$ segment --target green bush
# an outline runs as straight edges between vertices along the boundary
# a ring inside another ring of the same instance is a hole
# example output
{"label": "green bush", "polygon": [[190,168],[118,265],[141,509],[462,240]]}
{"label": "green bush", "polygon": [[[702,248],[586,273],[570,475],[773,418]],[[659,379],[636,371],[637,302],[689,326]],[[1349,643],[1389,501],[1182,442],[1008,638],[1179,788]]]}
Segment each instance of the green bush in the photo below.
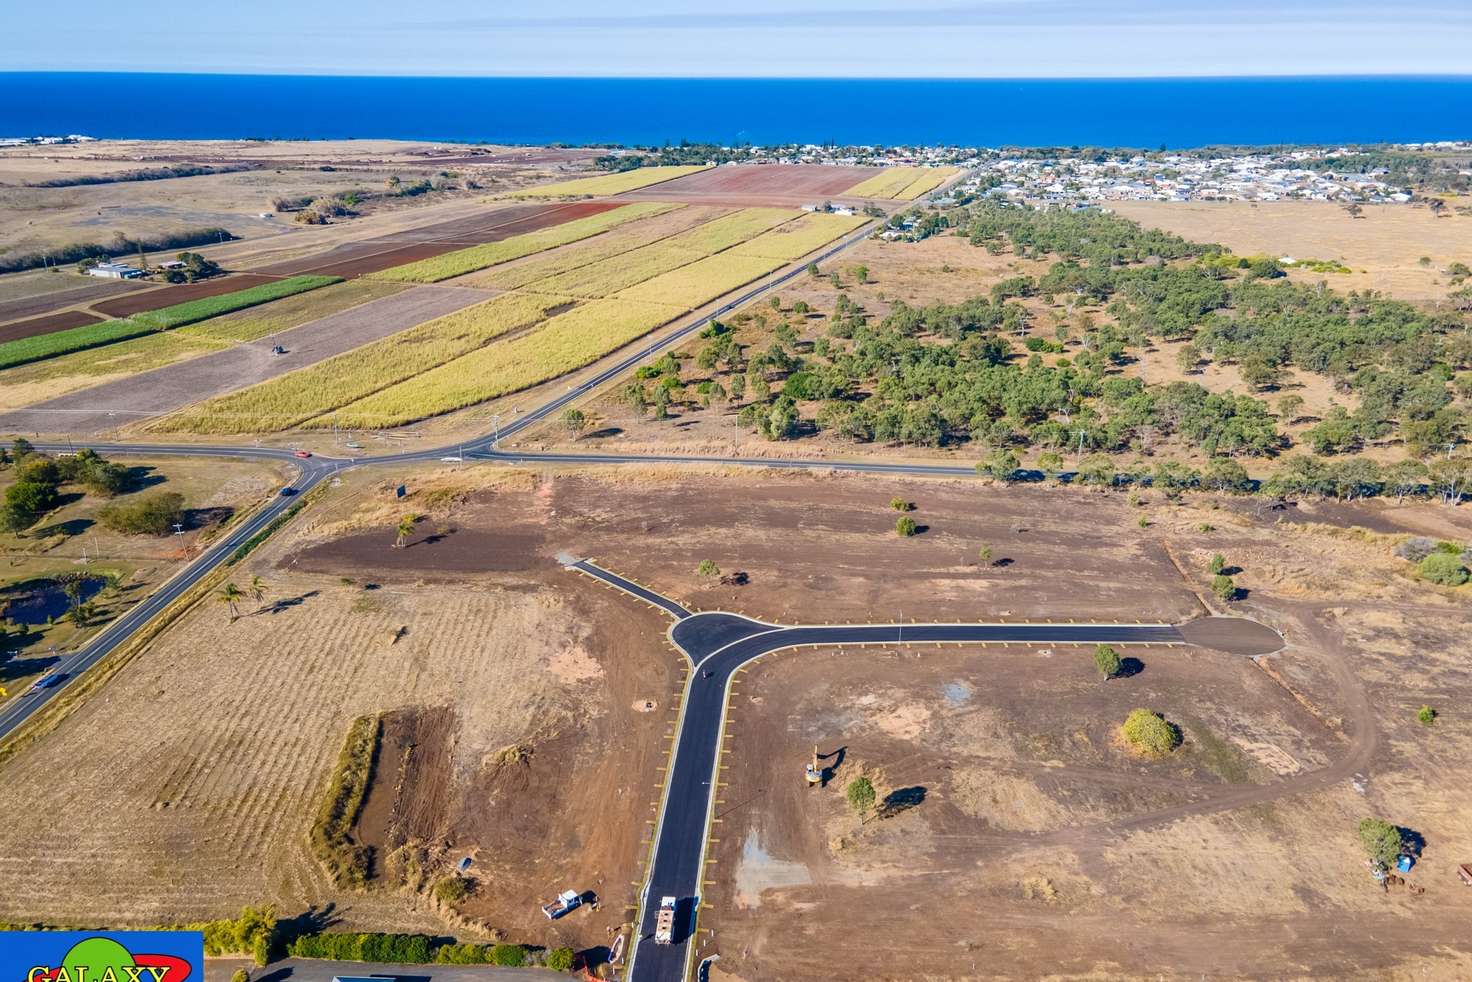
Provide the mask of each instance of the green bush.
{"label": "green bush", "polygon": [[203,933],[205,954],[211,957],[247,954],[252,955],[258,966],[268,963],[276,938],[277,914],[273,906],[259,907],[245,906],[238,918],[212,921],[201,924],[187,925],[188,929],[199,930]]}
{"label": "green bush", "polygon": [[1233,600],[1237,595],[1237,589],[1234,582],[1230,576],[1218,573],[1214,577],[1212,583],[1213,593],[1224,602]]}
{"label": "green bush", "polygon": [[1111,678],[1119,674],[1122,667],[1122,660],[1115,650],[1110,646],[1101,644],[1096,647],[1093,658],[1096,667],[1106,679]]}
{"label": "green bush", "polygon": [[566,972],[571,970],[575,961],[575,954],[571,948],[559,947],[547,952],[544,963],[547,968],[555,971]]}
{"label": "green bush", "polygon": [[525,963],[527,954],[526,948],[520,944],[495,944],[490,950],[488,960],[490,964],[503,967],[520,967]]}
{"label": "green bush", "polygon": [[435,897],[442,903],[452,906],[464,901],[469,895],[471,891],[471,886],[468,880],[459,876],[449,876],[441,879],[435,883],[433,890]]}
{"label": "green bush", "polygon": [[97,513],[98,521],[109,529],[130,535],[147,535],[163,536],[172,532],[176,524],[182,523],[184,498],[179,493],[159,491],[144,494],[133,500],[113,503],[100,508]]}
{"label": "green bush", "polygon": [[912,518],[908,516],[903,516],[896,520],[896,533],[902,537],[911,537],[917,534],[918,528],[916,521]]}
{"label": "green bush", "polygon": [[1388,868],[1395,863],[1402,849],[1402,834],[1398,827],[1382,819],[1366,818],[1359,823],[1358,832],[1362,846],[1371,860],[1379,862]]}
{"label": "green bush", "polygon": [[230,982],[249,982],[249,973],[247,969],[243,968],[238,968],[232,973]]}
{"label": "green bush", "polygon": [[288,950],[291,957],[330,960],[362,961],[399,964],[425,964],[432,961],[431,939],[423,935],[356,933],[333,933],[304,934],[291,943]]}
{"label": "green bush", "polygon": [[1428,726],[1434,724],[1439,714],[1436,710],[1428,705],[1423,705],[1418,710],[1416,714],[1417,720],[1422,724]]}
{"label": "green bush", "polygon": [[1436,551],[1422,559],[1416,568],[1421,578],[1439,585],[1455,587],[1467,583],[1469,579],[1468,569],[1462,562],[1460,556],[1442,551]]}
{"label": "green bush", "polygon": [[1140,707],[1129,714],[1121,728],[1122,735],[1137,752],[1150,756],[1162,756],[1171,752],[1181,743],[1182,737],[1180,728],[1169,722],[1162,715]]}

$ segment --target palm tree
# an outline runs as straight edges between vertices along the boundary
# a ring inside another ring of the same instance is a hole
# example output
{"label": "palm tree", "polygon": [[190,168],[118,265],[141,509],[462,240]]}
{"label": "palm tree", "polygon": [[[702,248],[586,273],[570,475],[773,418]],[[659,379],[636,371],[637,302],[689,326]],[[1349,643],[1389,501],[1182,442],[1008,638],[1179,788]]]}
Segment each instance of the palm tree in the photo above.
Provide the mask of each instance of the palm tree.
{"label": "palm tree", "polygon": [[244,595],[238,586],[232,582],[228,582],[221,590],[218,597],[219,601],[226,604],[230,614],[231,624],[239,618],[237,603]]}
{"label": "palm tree", "polygon": [[257,603],[263,605],[265,595],[267,591],[267,584],[261,576],[257,575],[253,575],[250,584],[250,591]]}
{"label": "palm tree", "polygon": [[394,548],[402,548],[404,540],[414,532],[417,521],[417,517],[413,515],[405,515],[400,521],[397,527]]}

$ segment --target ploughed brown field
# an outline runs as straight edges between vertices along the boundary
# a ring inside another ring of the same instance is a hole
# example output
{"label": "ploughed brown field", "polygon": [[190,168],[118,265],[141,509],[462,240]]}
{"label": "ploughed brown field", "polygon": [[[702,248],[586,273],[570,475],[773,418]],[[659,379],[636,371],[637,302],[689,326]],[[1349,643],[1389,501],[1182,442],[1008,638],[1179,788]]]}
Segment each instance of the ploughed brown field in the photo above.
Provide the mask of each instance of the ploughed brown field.
{"label": "ploughed brown field", "polygon": [[142,291],[91,305],[93,310],[113,318],[123,318],[141,312],[154,310],[190,301],[217,296],[256,286],[281,278],[280,276],[251,273],[232,273],[187,284],[183,284]]}
{"label": "ploughed brown field", "polygon": [[6,342],[45,334],[101,321],[100,317],[81,311],[72,310],[59,312],[8,324],[0,325],[0,342]]}
{"label": "ploughed brown field", "polygon": [[474,245],[497,241],[619,207],[616,202],[579,202],[560,205],[519,205],[497,210],[484,215],[472,216],[394,233],[361,242],[350,243],[320,254],[283,261],[263,267],[260,272],[284,275],[308,274],[341,276],[347,278],[376,272]]}
{"label": "ploughed brown field", "polygon": [[838,195],[877,173],[875,168],[834,166],[807,164],[766,164],[762,165],[724,165],[695,173],[657,185],[657,192],[660,196],[673,198],[772,193],[787,195]]}
{"label": "ploughed brown field", "polygon": [[[88,278],[74,277],[75,288],[39,293],[0,301],[0,322],[4,322],[41,315],[67,307],[98,299],[144,289],[144,284],[133,281],[107,281]],[[66,274],[51,274],[59,277]]]}

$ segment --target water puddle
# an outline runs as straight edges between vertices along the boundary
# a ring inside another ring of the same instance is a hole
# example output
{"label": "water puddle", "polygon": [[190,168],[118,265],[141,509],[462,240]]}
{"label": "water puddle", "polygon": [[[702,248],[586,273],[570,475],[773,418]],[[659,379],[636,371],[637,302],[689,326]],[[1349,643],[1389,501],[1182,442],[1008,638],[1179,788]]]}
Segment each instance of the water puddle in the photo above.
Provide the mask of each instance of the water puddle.
{"label": "water puddle", "polygon": [[956,681],[945,684],[942,688],[943,695],[948,705],[952,707],[958,707],[970,701],[974,693],[974,687],[965,681]]}
{"label": "water puddle", "polygon": [[760,907],[762,893],[766,890],[808,885],[812,882],[806,866],[802,863],[772,858],[763,847],[757,831],[749,831],[743,846],[741,858],[735,875],[736,901],[739,906],[747,908]]}

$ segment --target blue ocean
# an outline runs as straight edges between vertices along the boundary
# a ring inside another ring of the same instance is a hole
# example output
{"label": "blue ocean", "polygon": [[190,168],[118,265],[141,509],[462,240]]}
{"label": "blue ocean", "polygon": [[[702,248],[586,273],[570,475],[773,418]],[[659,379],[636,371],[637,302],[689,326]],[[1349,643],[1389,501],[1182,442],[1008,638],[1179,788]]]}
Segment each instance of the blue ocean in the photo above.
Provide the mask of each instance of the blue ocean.
{"label": "blue ocean", "polygon": [[1320,77],[1093,80],[656,79],[276,76],[272,75],[72,73],[0,73],[0,136],[77,133],[103,138],[385,138],[525,144],[549,143],[650,145],[686,140],[725,143],[951,144],[973,146],[1086,146],[1186,148],[1214,144],[1244,145],[1472,139],[1472,76]]}

